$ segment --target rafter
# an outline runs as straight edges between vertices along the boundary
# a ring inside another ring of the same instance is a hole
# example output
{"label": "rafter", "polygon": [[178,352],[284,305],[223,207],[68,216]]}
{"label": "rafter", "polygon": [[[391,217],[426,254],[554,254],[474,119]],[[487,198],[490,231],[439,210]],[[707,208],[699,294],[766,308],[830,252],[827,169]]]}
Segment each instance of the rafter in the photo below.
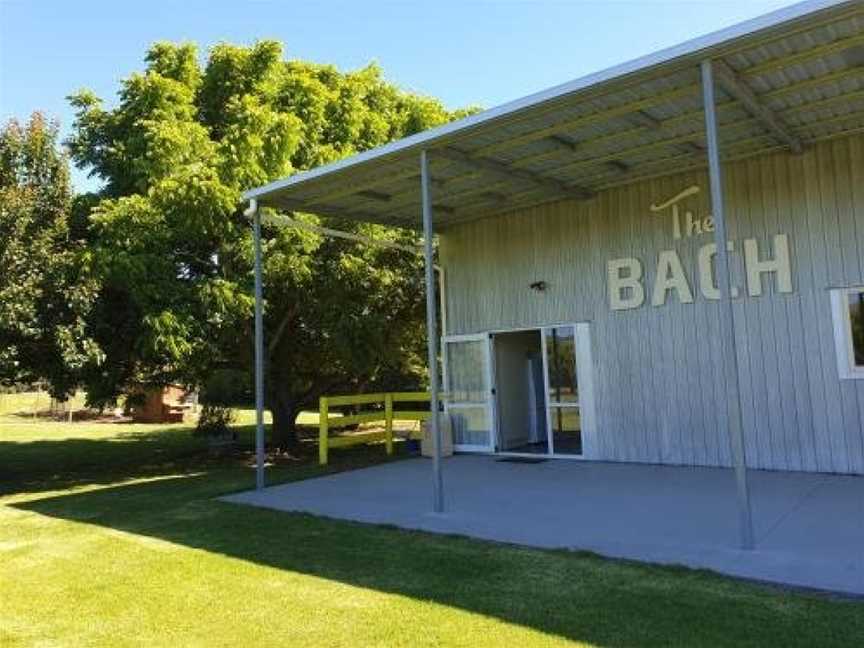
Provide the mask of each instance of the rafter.
{"label": "rafter", "polygon": [[326,217],[339,218],[377,223],[395,224],[406,221],[404,215],[397,213],[379,213],[343,208],[329,204],[317,203],[309,203],[301,200],[284,198],[278,201],[279,207],[286,210],[310,213]]}
{"label": "rafter", "polygon": [[[314,213],[320,212],[324,214],[331,213],[348,217],[367,217],[371,215],[367,212],[353,210],[346,210],[340,207],[328,204],[318,199],[295,201],[295,207],[288,207],[299,210],[304,210]],[[393,201],[394,196],[383,192],[366,189],[350,194],[346,194],[343,198],[354,196],[358,196],[383,203],[388,204]],[[443,203],[436,203],[431,207],[444,214],[455,214],[455,208]],[[397,210],[386,210],[374,217],[380,221],[382,217],[397,213]],[[332,196],[327,195],[327,199],[331,200]]]}
{"label": "rafter", "polygon": [[536,191],[520,193],[519,196],[510,197],[506,203],[497,203],[484,209],[460,209],[452,220],[442,224],[441,229],[479,220],[491,216],[537,207],[546,204],[554,203],[562,200],[562,196],[551,196],[547,194],[536,195]]}
{"label": "rafter", "polygon": [[802,63],[815,57],[827,56],[848,50],[864,43],[864,34],[857,35],[837,40],[829,43],[804,50],[796,54],[777,57],[751,67],[743,72],[744,77],[751,78],[779,68],[785,68]]}
{"label": "rafter", "polygon": [[644,110],[637,110],[625,116],[628,120],[638,126],[650,129],[657,129],[662,128],[663,123],[662,120],[655,118]]}
{"label": "rafter", "polygon": [[[692,83],[674,90],[654,95],[626,106],[621,106],[598,113],[567,119],[552,125],[529,131],[506,142],[497,142],[478,149],[478,153],[487,154],[546,137],[557,132],[575,129],[581,126],[596,123],[612,116],[637,109],[659,105],[673,99],[688,95],[698,95],[700,88],[699,83]],[[864,36],[857,35],[803,51],[796,56],[793,62],[800,63],[821,56],[844,51],[864,43]],[[762,46],[793,34],[806,32],[818,26],[839,23],[857,11],[853,8],[849,13],[833,16],[823,22],[808,25],[790,33],[777,34],[776,39],[769,39],[759,46]],[[764,62],[748,69],[744,74],[745,78],[757,76],[769,70],[784,66],[788,63],[789,57]],[[540,115],[555,111],[551,107],[539,113],[529,113],[520,119],[516,119],[508,125],[512,127],[518,124],[532,121]],[[753,49],[752,45],[739,48],[729,53],[736,53]],[[789,90],[794,90],[794,85],[773,92],[781,94]]]}
{"label": "rafter", "polygon": [[[685,162],[689,159],[694,161],[690,164],[684,164],[673,169],[675,174],[705,169],[707,165],[707,160],[686,155],[682,155],[675,158],[656,161],[642,168],[649,168],[653,170],[630,174],[625,178],[615,178],[609,182],[598,181],[598,190],[604,190],[656,178],[670,176],[670,164],[674,162]],[[781,150],[784,148],[778,145],[770,146],[760,145],[756,142],[763,141],[768,145],[772,139],[769,135],[761,135],[756,138],[743,140],[726,147],[726,154],[723,158],[724,163],[736,161]],[[743,146],[749,147],[742,152],[737,150]]]}
{"label": "rafter", "polygon": [[787,146],[795,153],[799,153],[804,149],[801,141],[782,120],[775,112],[765,105],[745,81],[724,61],[716,58],[712,63],[717,81],[727,94],[733,97],[779,141]]}
{"label": "rafter", "polygon": [[[303,205],[297,208],[305,211],[332,214],[335,209],[332,201],[351,195],[363,196],[368,191],[378,194],[382,209],[370,209],[377,223],[389,217],[399,220],[407,218],[405,209],[412,209],[410,195],[414,193],[414,183],[418,178],[416,169],[402,167],[383,175],[364,174],[341,185],[332,193],[321,193],[303,200]],[[851,67],[760,94],[758,98],[763,102],[779,99],[802,91],[821,87],[825,84],[850,79],[864,79],[864,70],[860,67]],[[520,157],[518,161],[504,165],[509,168],[530,170],[530,165],[544,159],[565,157],[573,150],[554,133],[539,136],[555,146],[540,153]],[[795,124],[799,113],[850,101],[864,97],[864,92],[860,90],[777,111],[777,115],[789,124]],[[578,143],[580,157],[591,150],[600,153],[599,146],[627,140],[649,124],[644,117],[636,117],[633,128],[610,133]],[[616,181],[641,168],[641,163],[627,173],[619,172],[612,165],[615,159],[602,155],[584,160],[574,160],[561,168],[570,172],[596,163],[598,170],[615,171]],[[465,179],[484,172],[476,167],[467,172],[465,164],[454,164],[455,175],[445,179],[433,178],[434,187],[439,190],[462,183]],[[659,121],[664,129],[676,129],[692,120],[701,119],[701,108]],[[688,141],[682,141],[676,137],[665,141],[670,147],[691,155],[704,153],[704,147],[692,138]],[[740,101],[730,100],[718,106],[720,114],[738,112],[744,108]],[[756,123],[756,118],[728,123],[726,129]],[[641,106],[629,104],[630,115],[634,107],[651,119],[647,102]],[[597,114],[576,119],[579,127],[598,118]],[[535,131],[517,137],[516,145],[523,140],[538,138]],[[626,159],[634,151],[630,149],[616,152],[615,158]],[[482,193],[483,189],[470,188],[466,191],[457,191],[457,195]],[[515,142],[511,141],[490,145],[505,148]],[[669,99],[661,94],[651,97],[655,102]],[[437,206],[443,214],[452,207],[446,204]],[[740,78],[749,79],[752,69],[739,74]],[[454,210],[461,213],[463,206],[460,201],[454,204]],[[474,157],[489,147],[482,147],[471,152]],[[648,145],[651,149],[664,146],[662,141]],[[581,181],[592,185],[596,184],[592,176]],[[353,210],[351,214],[341,213],[335,215],[355,217]],[[848,114],[836,119],[852,119]],[[445,202],[453,203],[453,199],[448,195]],[[616,116],[627,117],[616,110]],[[389,195],[391,200],[384,200],[383,195]],[[640,152],[644,147],[638,146],[635,151]],[[502,180],[513,177],[500,175]],[[376,199],[371,194],[365,198]],[[679,87],[674,94],[682,92]]]}
{"label": "rafter", "polygon": [[372,190],[383,185],[387,185],[417,176],[417,172],[416,168],[411,168],[387,174],[377,174],[371,173],[339,186],[337,190],[330,192],[323,196],[313,196],[308,199],[310,204],[317,204],[317,200],[329,200],[355,194],[367,190]]}
{"label": "rafter", "polygon": [[679,149],[685,153],[692,153],[701,154],[705,152],[705,147],[699,143],[692,140],[688,140],[677,145]]}
{"label": "rafter", "polygon": [[559,194],[580,199],[586,199],[595,195],[589,190],[576,186],[523,169],[518,169],[493,159],[474,156],[452,147],[443,147],[435,150],[435,155],[441,158],[477,168],[492,175],[507,177],[525,182],[551,190]]}
{"label": "rafter", "polygon": [[[859,67],[817,77],[768,92],[761,95],[764,100],[778,99],[799,92],[821,87],[826,84],[851,79],[855,79],[864,82],[864,71]],[[633,127],[586,140],[580,150],[584,153],[606,145],[638,135],[645,126],[634,123]],[[662,128],[670,130],[692,122],[698,122],[701,129],[702,112],[701,108],[662,120]],[[528,167],[537,162],[559,156],[564,152],[558,148],[520,157],[513,165],[517,167]],[[830,104],[858,98],[858,94],[847,94],[822,100],[814,106],[812,102],[805,105],[784,111],[784,115],[794,114],[800,110],[808,110],[812,107],[821,107],[826,100]],[[688,142],[682,142],[672,146],[681,152],[704,154],[705,147],[695,139]],[[724,115],[733,110],[741,110],[738,102],[731,100],[718,106],[718,115]],[[642,122],[646,121],[638,117],[634,119]]]}
{"label": "rafter", "polygon": [[483,191],[480,195],[496,203],[506,203],[509,198],[508,194],[492,191]]}
{"label": "rafter", "polygon": [[[662,131],[669,130],[670,120],[660,120],[651,115],[644,110],[639,110],[627,116],[631,122],[637,125],[648,129]],[[689,140],[672,144],[672,148],[685,153],[699,153],[704,152],[704,148],[699,143]]]}
{"label": "rafter", "polygon": [[548,141],[554,144],[560,149],[570,152],[576,152],[580,146],[577,141],[570,137],[562,134],[548,136],[547,141]]}
{"label": "rafter", "polygon": [[[503,142],[497,142],[478,149],[478,153],[489,154],[548,137],[558,133],[606,121],[613,117],[623,116],[685,96],[698,94],[700,86],[696,83],[685,86],[600,112],[563,120],[551,125],[532,130]],[[864,36],[855,36],[804,51],[794,57],[792,63],[801,63],[816,57],[846,51],[864,43]],[[748,69],[741,74],[746,79],[758,76],[769,70],[790,65],[788,57],[770,60]],[[788,90],[784,87],[771,94],[783,94]],[[524,120],[535,119],[537,115],[529,115]],[[794,91],[794,85],[787,89]]]}
{"label": "rafter", "polygon": [[364,190],[358,191],[355,195],[383,202],[388,202],[392,199],[392,195],[383,192],[366,189],[368,190]]}
{"label": "rafter", "polygon": [[[692,139],[694,135],[690,133],[671,138],[659,140],[612,153],[575,161],[556,168],[555,173],[572,173],[578,170],[598,165],[605,165],[609,162],[621,159],[623,157],[632,158],[645,152],[671,148],[676,149],[683,153],[690,154],[701,152],[693,147]],[[752,124],[752,120],[733,125],[735,127]]]}
{"label": "rafter", "polygon": [[[511,190],[507,178],[477,186],[470,186],[456,192],[448,193],[445,197],[449,207],[442,212],[449,216],[461,214],[478,206],[485,207],[488,200],[498,204],[513,200],[514,196],[520,195],[519,192],[515,193]],[[382,212],[384,216],[406,210],[414,210],[418,209],[416,201],[418,197],[416,192],[400,194],[394,197],[393,203],[389,204],[386,211]],[[529,191],[537,193],[538,188],[533,185]],[[442,211],[433,205],[433,210]]]}
{"label": "rafter", "polygon": [[623,116],[646,107],[658,105],[686,96],[696,96],[699,90],[698,84],[691,84],[637,101],[581,116],[563,119],[549,125],[510,138],[506,141],[493,143],[476,150],[477,154],[485,155],[554,135],[599,123],[608,122],[611,118]]}
{"label": "rafter", "polygon": [[761,98],[766,101],[784,97],[788,95],[819,88],[829,83],[836,83],[844,81],[848,79],[854,79],[859,81],[864,80],[864,68],[855,66],[828,74],[816,76],[807,80],[781,87],[761,94]]}
{"label": "rafter", "polygon": [[[441,189],[446,191],[440,196],[436,193],[432,194],[449,204],[453,205],[458,209],[462,209],[463,199],[470,199],[472,196],[492,191],[504,194],[508,187],[508,179],[501,178],[496,181],[479,184],[471,184],[460,188],[459,183],[469,179],[478,174],[476,171],[448,179]],[[394,194],[393,199],[387,206],[388,210],[397,210],[407,206],[413,209],[418,199],[418,192],[414,189]]]}

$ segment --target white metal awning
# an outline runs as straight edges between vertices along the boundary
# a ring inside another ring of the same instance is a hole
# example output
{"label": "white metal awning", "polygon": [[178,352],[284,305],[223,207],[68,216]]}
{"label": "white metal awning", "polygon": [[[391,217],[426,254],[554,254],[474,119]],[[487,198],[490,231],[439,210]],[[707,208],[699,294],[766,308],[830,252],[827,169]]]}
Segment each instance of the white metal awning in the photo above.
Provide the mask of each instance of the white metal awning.
{"label": "white metal awning", "polygon": [[864,1],[810,0],[656,53],[395,142],[246,192],[245,199],[256,199],[260,205],[410,228],[422,226],[418,156],[421,149],[429,152],[437,230],[457,223],[565,198],[585,199],[608,187],[705,166],[705,130],[698,63],[707,58],[714,60],[722,152],[726,161],[780,149],[798,150],[809,143],[864,129]]}

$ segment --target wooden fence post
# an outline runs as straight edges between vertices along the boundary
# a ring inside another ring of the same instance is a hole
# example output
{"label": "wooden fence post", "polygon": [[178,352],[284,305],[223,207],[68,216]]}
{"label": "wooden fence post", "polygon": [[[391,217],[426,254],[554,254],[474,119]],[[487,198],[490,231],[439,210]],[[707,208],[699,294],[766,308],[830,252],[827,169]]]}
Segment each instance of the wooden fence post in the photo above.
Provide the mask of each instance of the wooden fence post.
{"label": "wooden fence post", "polygon": [[328,449],[329,423],[328,419],[329,415],[329,407],[327,397],[321,397],[319,400],[319,465],[326,465],[328,462]]}
{"label": "wooden fence post", "polygon": [[385,443],[387,456],[393,454],[393,393],[385,393]]}

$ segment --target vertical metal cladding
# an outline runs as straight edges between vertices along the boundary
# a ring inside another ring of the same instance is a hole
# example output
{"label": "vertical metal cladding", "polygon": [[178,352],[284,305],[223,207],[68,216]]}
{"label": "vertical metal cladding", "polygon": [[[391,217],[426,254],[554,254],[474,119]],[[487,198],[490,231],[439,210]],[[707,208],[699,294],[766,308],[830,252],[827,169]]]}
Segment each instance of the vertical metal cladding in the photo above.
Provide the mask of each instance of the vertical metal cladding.
{"label": "vertical metal cladding", "polygon": [[[718,302],[713,299],[714,269],[708,183],[706,173],[687,173],[611,189],[586,202],[565,201],[457,226],[441,234],[442,258],[447,274],[447,335],[562,322],[592,322],[599,459],[727,467],[731,461],[727,433],[717,427],[721,418],[714,388],[721,375]],[[829,289],[864,284],[864,137],[856,135],[814,144],[801,155],[772,154],[724,165],[739,370],[748,465],[757,468],[864,474],[864,380],[840,380],[836,362]],[[637,280],[622,270],[624,309],[610,297],[610,262],[632,268],[634,259],[641,269]],[[671,206],[652,210],[682,193],[675,218]],[[546,291],[530,290],[530,283],[545,280]]]}

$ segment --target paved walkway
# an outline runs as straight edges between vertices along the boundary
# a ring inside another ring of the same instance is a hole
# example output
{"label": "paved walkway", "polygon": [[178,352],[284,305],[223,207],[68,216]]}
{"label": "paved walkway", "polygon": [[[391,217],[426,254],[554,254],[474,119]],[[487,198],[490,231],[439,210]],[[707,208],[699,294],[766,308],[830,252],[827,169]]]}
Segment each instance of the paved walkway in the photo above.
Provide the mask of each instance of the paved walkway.
{"label": "paved walkway", "polygon": [[864,477],[751,471],[751,487],[757,547],[752,551],[737,550],[737,516],[733,474],[730,470],[552,460],[534,464],[500,462],[491,457],[461,455],[443,461],[447,508],[445,514],[431,514],[431,461],[418,458],[229,496],[225,500],[288,511],[301,511],[329,517],[500,541],[539,547],[585,549],[608,556],[709,568],[736,576],[864,595]]}

